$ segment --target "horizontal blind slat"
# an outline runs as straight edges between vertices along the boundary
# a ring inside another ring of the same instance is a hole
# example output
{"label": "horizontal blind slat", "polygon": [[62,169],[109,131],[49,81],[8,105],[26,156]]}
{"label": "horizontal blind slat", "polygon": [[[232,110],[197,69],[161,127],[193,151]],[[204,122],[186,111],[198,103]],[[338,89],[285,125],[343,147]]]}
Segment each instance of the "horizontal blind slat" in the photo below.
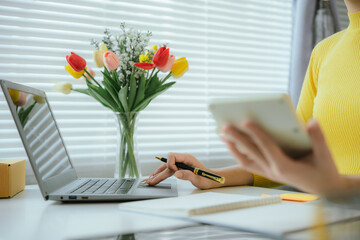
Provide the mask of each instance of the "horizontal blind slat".
{"label": "horizontal blind slat", "polygon": [[[0,4],[0,78],[22,83],[46,91],[52,108],[69,154],[80,176],[92,175],[101,176],[111,176],[113,172],[116,146],[116,128],[113,114],[95,100],[79,93],[64,95],[53,90],[54,83],[61,81],[70,81],[74,88],[86,88],[83,79],[74,80],[63,68],[67,63],[64,57],[72,50],[86,59],[89,66],[94,68],[97,80],[102,81],[100,69],[96,68],[92,57],[93,49],[88,43],[91,38],[102,39],[104,27],[109,27],[115,34],[119,33],[119,22],[126,22],[128,26],[144,31],[149,30],[153,32],[151,44],[159,44],[167,42],[176,58],[185,56],[189,62],[189,70],[173,87],[157,98],[139,115],[138,127],[136,137],[139,158],[143,166],[157,166],[161,164],[153,157],[160,154],[165,156],[169,152],[189,152],[208,165],[213,161],[230,165],[233,160],[224,144],[215,132],[216,124],[208,110],[208,102],[213,98],[236,97],[244,93],[255,92],[287,92],[292,24],[292,2],[287,0],[274,0],[270,1],[252,0],[237,1],[193,0],[175,1],[144,0],[134,1],[129,0],[115,1],[80,0],[76,1],[66,0],[50,1],[2,0]],[[27,158],[7,106],[0,93],[0,159],[12,157]],[[32,177],[31,171],[27,168],[27,177]],[[143,171],[149,173],[149,168]]]}

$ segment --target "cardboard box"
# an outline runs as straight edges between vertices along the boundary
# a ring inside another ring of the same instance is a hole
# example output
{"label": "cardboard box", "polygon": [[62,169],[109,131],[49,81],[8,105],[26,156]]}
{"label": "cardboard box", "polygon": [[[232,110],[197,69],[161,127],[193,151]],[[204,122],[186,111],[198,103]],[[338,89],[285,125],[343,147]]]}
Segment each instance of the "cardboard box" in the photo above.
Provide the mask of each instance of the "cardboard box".
{"label": "cardboard box", "polygon": [[15,159],[11,160],[4,160],[0,161],[0,197],[3,198],[8,198],[12,197],[21,191],[24,190],[25,186],[25,160]]}

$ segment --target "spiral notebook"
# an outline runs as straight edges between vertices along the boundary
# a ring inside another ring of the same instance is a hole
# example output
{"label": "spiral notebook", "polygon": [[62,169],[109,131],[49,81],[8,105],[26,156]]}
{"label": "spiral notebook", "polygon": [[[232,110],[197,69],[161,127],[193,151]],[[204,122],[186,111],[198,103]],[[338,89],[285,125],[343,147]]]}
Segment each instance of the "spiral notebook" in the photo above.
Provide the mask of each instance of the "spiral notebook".
{"label": "spiral notebook", "polygon": [[209,214],[219,212],[228,211],[236,209],[247,208],[278,203],[282,202],[280,196],[258,197],[254,197],[235,194],[227,194],[211,192],[195,194],[171,198],[157,199],[138,202],[133,202],[121,203],[119,206],[120,209],[151,213],[163,215],[180,216],[191,216]]}
{"label": "spiral notebook", "polygon": [[[240,230],[254,232],[276,237],[281,237],[288,233],[296,231],[308,229],[319,225],[316,219],[317,205],[313,204],[301,203],[283,202],[279,195],[265,197],[211,192],[206,192],[178,197],[121,203],[119,205],[120,210],[174,218],[178,218],[195,222],[216,225]],[[326,216],[324,220],[324,224],[328,224],[360,217],[360,211],[343,209],[325,208]]]}

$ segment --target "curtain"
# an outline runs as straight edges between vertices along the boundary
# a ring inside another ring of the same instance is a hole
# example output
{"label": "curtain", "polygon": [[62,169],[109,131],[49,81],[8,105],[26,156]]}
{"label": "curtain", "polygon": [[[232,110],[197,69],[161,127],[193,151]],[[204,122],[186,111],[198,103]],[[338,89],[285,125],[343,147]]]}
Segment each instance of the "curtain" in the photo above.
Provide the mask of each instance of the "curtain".
{"label": "curtain", "polygon": [[294,15],[293,24],[292,51],[290,67],[289,93],[295,106],[297,104],[308,65],[312,50],[317,42],[326,37],[340,30],[340,24],[337,10],[336,1],[332,0],[327,4],[325,0],[293,0],[293,8]]}

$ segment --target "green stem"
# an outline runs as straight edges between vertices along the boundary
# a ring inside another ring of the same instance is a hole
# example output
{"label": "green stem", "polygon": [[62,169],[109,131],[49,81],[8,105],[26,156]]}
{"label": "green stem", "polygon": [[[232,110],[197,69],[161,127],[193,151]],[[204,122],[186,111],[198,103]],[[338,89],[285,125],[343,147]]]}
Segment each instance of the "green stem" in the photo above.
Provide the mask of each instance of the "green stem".
{"label": "green stem", "polygon": [[[84,70],[93,81],[100,87],[101,87],[101,86],[89,72],[85,69]],[[89,80],[85,75],[85,74],[82,75],[90,82]]]}
{"label": "green stem", "polygon": [[125,133],[123,130],[124,124],[123,116],[119,115],[117,115],[118,125],[119,123],[119,129],[121,137],[120,148],[119,163],[119,167],[118,165],[119,171],[119,177],[122,178],[124,177],[126,172],[125,166],[126,158],[125,160],[126,148],[125,140],[126,138]]}
{"label": "green stem", "polygon": [[130,145],[132,149],[131,153],[132,155],[133,165],[132,163],[133,169],[133,171],[136,177],[140,177],[139,176],[138,168],[134,153],[134,135],[133,135],[135,130],[135,126],[137,114],[135,113],[133,117],[132,117],[130,129],[130,135],[131,133],[130,140]]}
{"label": "green stem", "polygon": [[154,67],[152,71],[149,79],[151,79],[155,70],[156,67]]}
{"label": "green stem", "polygon": [[[126,165],[125,169],[128,170],[129,174],[130,178],[131,177],[135,176],[138,177],[138,173],[134,174],[135,173],[135,169],[137,168],[134,154],[133,141],[133,129],[130,123],[130,125],[127,126],[126,137],[127,150]],[[131,122],[131,121],[132,120],[128,121]],[[128,169],[127,168],[128,165]]]}
{"label": "green stem", "polygon": [[162,80],[164,81],[161,81],[162,84],[171,77],[171,72]]}
{"label": "green stem", "polygon": [[130,177],[139,177],[139,173],[134,153],[134,143],[133,139],[134,135],[137,113],[122,113],[117,116],[118,122],[121,127],[121,138],[119,160],[119,174],[121,178],[125,177],[126,173],[128,173]]}
{"label": "green stem", "polygon": [[123,178],[125,175],[125,171],[123,170],[125,170],[124,166],[125,168],[124,160],[125,162],[125,145],[123,144],[125,140],[125,135],[123,134],[121,134],[120,150],[119,163],[119,167],[118,165],[119,171],[119,176]]}

